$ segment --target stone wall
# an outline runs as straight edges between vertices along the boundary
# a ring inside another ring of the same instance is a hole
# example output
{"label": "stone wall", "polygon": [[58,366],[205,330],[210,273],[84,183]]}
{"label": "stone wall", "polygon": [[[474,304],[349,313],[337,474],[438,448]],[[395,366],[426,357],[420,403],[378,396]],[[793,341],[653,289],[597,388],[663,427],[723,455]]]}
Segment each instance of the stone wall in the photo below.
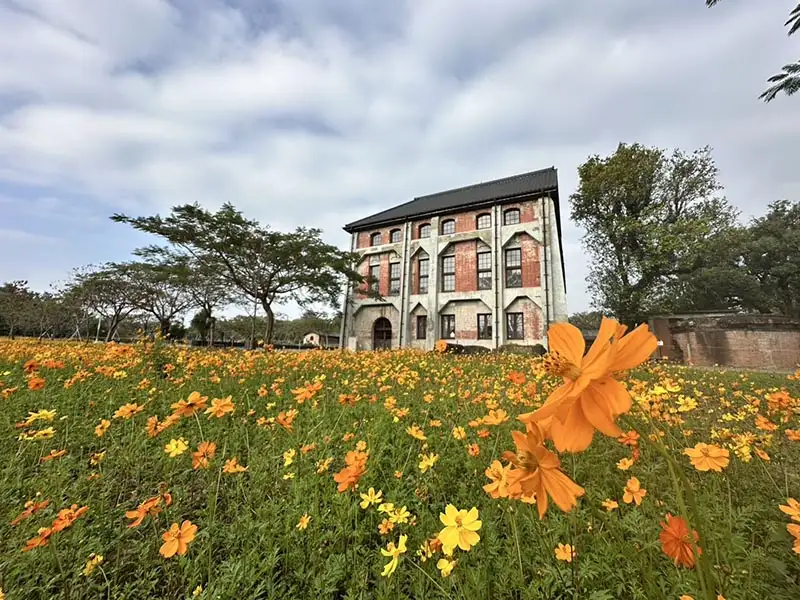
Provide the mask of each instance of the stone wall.
{"label": "stone wall", "polygon": [[650,325],[656,336],[664,344],[656,352],[656,357],[663,357],[678,362],[700,366],[720,366],[772,370],[794,370],[800,362],[800,322],[783,317],[767,315],[704,315],[700,314],[653,318]]}

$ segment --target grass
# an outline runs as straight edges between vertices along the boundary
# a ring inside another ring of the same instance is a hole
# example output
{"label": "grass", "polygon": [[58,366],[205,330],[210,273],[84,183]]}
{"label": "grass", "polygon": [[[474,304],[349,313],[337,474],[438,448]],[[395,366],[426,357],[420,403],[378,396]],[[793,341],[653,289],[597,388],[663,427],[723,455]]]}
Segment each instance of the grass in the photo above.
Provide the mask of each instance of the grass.
{"label": "grass", "polygon": [[[557,382],[543,372],[541,361],[506,355],[463,357],[405,351],[382,353],[213,351],[148,344],[125,346],[17,340],[0,342],[0,586],[9,600],[47,598],[279,598],[582,599],[703,597],[793,599],[800,597],[800,555],[793,553],[788,516],[777,508],[791,497],[800,498],[800,442],[789,439],[800,426],[800,382],[782,375],[700,370],[664,365],[638,369],[625,380],[636,401],[621,425],[641,433],[640,456],[628,471],[617,469],[618,460],[631,456],[631,448],[600,434],[585,453],[560,455],[565,473],[587,490],[574,511],[565,514],[552,505],[541,521],[534,505],[487,495],[485,469],[514,445],[509,432],[522,427],[515,417],[541,403]],[[662,552],[659,534],[666,513],[680,514],[679,492],[695,497],[697,510],[690,526],[700,531],[702,551],[714,580],[704,597],[696,570],[678,567]],[[468,551],[455,550],[453,574],[444,578],[436,567],[442,552],[428,556],[417,551],[444,527],[438,518],[448,504],[480,511],[480,541]],[[181,419],[151,438],[145,430],[150,416],[162,421],[173,412],[171,405],[196,391],[211,400],[230,396],[236,411],[217,418],[201,412]],[[730,463],[721,473],[696,471],[681,451],[701,441],[730,449]],[[371,487],[412,516],[383,536],[378,507],[360,508],[361,496]],[[357,491],[338,492],[334,476],[360,442],[369,454]],[[158,553],[170,524],[190,520],[198,529],[185,554],[167,558]],[[59,510],[74,505],[89,509],[69,527],[52,535],[45,546],[21,552],[41,527],[50,527]],[[132,529],[124,513],[167,490],[172,504]],[[379,551],[406,534],[408,546],[391,578],[380,575],[389,559]],[[217,449],[207,468],[192,469],[192,453],[202,441],[214,441]],[[640,506],[622,502],[623,490],[633,475],[648,492]],[[667,459],[649,439],[656,431],[686,484],[673,485]],[[9,525],[31,499],[51,503],[14,526]],[[492,409],[504,409],[511,418],[496,426],[479,422]],[[573,562],[556,560],[555,548],[569,543],[577,552]],[[182,437],[190,447],[173,458],[163,448]],[[129,418],[112,416],[127,402],[144,408]],[[420,453],[439,455],[431,470],[420,472]],[[290,429],[278,424],[278,415],[293,409],[298,411]],[[31,412],[55,411],[51,422],[44,417],[22,427]],[[246,472],[225,473],[222,466],[235,456]],[[104,557],[87,576],[83,572],[92,552]],[[426,436],[424,442],[406,432],[415,423]],[[112,422],[101,438],[94,431],[103,418]],[[601,502],[616,499],[620,508],[607,512]],[[296,528],[303,514],[311,517],[306,530]],[[465,439],[453,437],[456,426],[465,429]],[[64,456],[41,460],[64,449]]]}

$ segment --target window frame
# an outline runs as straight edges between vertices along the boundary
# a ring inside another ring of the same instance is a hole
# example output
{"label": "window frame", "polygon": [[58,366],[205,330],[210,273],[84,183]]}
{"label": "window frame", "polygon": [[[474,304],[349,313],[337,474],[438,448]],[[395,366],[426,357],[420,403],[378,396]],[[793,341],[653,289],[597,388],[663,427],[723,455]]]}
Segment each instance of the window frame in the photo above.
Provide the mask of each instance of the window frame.
{"label": "window frame", "polygon": [[[492,290],[492,254],[491,250],[479,250],[476,254],[477,287],[478,290]],[[481,274],[485,274],[488,274],[488,287],[481,287]],[[481,255],[488,255],[488,267],[481,268]]]}
{"label": "window frame", "polygon": [[[441,257],[441,292],[456,292],[456,262],[454,254],[449,254]],[[445,265],[447,260],[448,264],[452,259],[452,270],[446,270]],[[452,277],[452,286],[447,286],[445,283],[449,277]]]}
{"label": "window frame", "polygon": [[[510,208],[503,211],[503,222],[504,226],[516,225],[521,223],[521,212],[519,208]],[[509,215],[515,214],[516,221],[512,222],[509,222]]]}
{"label": "window frame", "polygon": [[[377,246],[382,245],[382,232],[374,232],[370,234],[370,246]],[[375,241],[377,237],[378,242],[376,244]]]}
{"label": "window frame", "polygon": [[[442,339],[455,339],[456,326],[455,323],[455,314],[441,314],[440,317],[440,325],[441,323],[440,331]],[[445,327],[446,322],[452,326],[452,335],[449,334],[450,330],[449,326],[446,334]]]}
{"label": "window frame", "polygon": [[[524,287],[522,273],[522,250],[519,246],[512,248],[506,248],[504,251],[504,282],[506,288],[519,288]],[[509,265],[509,253],[518,253],[519,257],[519,263],[515,265]],[[514,272],[518,272],[519,278],[519,284],[513,284],[509,283],[509,276]]]}
{"label": "window frame", "polygon": [[[524,312],[506,312],[506,340],[525,340]],[[511,336],[511,330],[510,325],[512,317],[519,318],[519,326],[520,336]]]}
{"label": "window frame", "polygon": [[[431,223],[423,223],[418,226],[418,235],[419,239],[426,239],[431,237]],[[423,235],[423,231],[427,231],[427,235]]]}
{"label": "window frame", "polygon": [[422,340],[427,339],[427,315],[416,315],[416,340]]}
{"label": "window frame", "polygon": [[[380,285],[380,278],[381,264],[370,264],[368,276],[370,280],[368,289],[371,291],[379,291]],[[372,275],[375,272],[377,272],[377,276]]]}
{"label": "window frame", "polygon": [[[492,313],[477,313],[477,333],[478,339],[491,340],[493,335]],[[481,326],[481,321],[485,321],[483,329]]]}
{"label": "window frame", "polygon": [[[446,219],[441,221],[440,226],[440,235],[451,235],[456,233],[455,228],[456,230],[456,223],[455,219]],[[452,231],[445,231],[445,227],[451,225],[452,223]]]}
{"label": "window frame", "polygon": [[[402,240],[402,233],[401,229],[392,229],[389,233],[389,242],[392,243],[400,243]],[[395,233],[397,238],[398,239],[393,239],[395,238]]]}
{"label": "window frame", "polygon": [[[389,295],[396,296],[400,294],[401,282],[400,284],[401,276],[401,262],[391,262],[389,266]],[[396,277],[394,276],[396,269]]]}
{"label": "window frame", "polygon": [[[430,261],[429,256],[417,258],[417,285],[419,294],[427,294],[429,290],[429,283]],[[422,263],[425,262],[425,268],[423,274]],[[423,287],[423,278],[425,283]]]}
{"label": "window frame", "polygon": [[[489,229],[492,227],[491,214],[489,213],[482,213],[476,216],[476,230],[480,230]],[[482,217],[488,219],[488,224],[481,226],[481,221]]]}

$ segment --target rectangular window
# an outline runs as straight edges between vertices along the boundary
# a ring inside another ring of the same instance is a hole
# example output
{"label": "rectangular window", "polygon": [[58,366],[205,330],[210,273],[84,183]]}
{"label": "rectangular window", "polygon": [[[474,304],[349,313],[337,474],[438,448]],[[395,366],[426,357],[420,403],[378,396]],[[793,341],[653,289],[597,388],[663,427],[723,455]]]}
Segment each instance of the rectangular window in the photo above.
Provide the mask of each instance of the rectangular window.
{"label": "rectangular window", "polygon": [[524,328],[523,313],[506,313],[506,337],[510,340],[520,340],[524,339]]}
{"label": "rectangular window", "polygon": [[504,212],[504,225],[514,225],[520,223],[520,209],[509,209]]}
{"label": "rectangular window", "polygon": [[441,232],[446,235],[455,233],[455,220],[446,220],[442,222],[441,227]]}
{"label": "rectangular window", "polygon": [[426,259],[419,259],[418,264],[418,275],[419,279],[418,283],[419,293],[422,294],[426,294],[428,291],[428,277],[429,261],[426,257]]}
{"label": "rectangular window", "polygon": [[380,269],[380,265],[373,265],[369,267],[370,290],[374,291],[378,291],[379,289]]}
{"label": "rectangular window", "polygon": [[397,243],[401,241],[401,231],[398,229],[390,231],[390,242],[393,243]]}
{"label": "rectangular window", "polygon": [[491,252],[479,252],[477,255],[477,267],[478,289],[481,290],[487,290],[492,288],[491,267]]}
{"label": "rectangular window", "polygon": [[400,271],[401,263],[390,263],[390,280],[389,295],[399,295],[400,291]]}
{"label": "rectangular window", "polygon": [[446,256],[442,258],[442,292],[451,292],[455,291],[455,256]]}
{"label": "rectangular window", "polygon": [[421,340],[426,339],[427,329],[427,316],[423,315],[418,315],[416,318],[416,339]]}
{"label": "rectangular window", "polygon": [[492,339],[492,314],[478,314],[477,317],[478,339]]}
{"label": "rectangular window", "polygon": [[505,250],[505,284],[507,288],[522,287],[521,248],[513,248]]}
{"label": "rectangular window", "polygon": [[441,334],[443,339],[450,339],[455,338],[455,315],[441,315]]}
{"label": "rectangular window", "polygon": [[491,216],[488,214],[484,214],[477,217],[476,224],[476,229],[487,229],[491,227]]}

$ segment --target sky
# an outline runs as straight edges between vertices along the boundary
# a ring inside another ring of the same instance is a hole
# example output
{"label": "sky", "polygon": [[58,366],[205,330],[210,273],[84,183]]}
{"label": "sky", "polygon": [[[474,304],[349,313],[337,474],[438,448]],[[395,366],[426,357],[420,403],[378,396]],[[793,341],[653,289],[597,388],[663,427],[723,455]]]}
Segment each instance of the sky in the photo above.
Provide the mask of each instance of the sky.
{"label": "sky", "polygon": [[688,150],[711,144],[727,198],[748,218],[764,214],[767,204],[780,198],[800,199],[800,98],[780,96],[768,105],[757,99],[768,77],[797,57],[800,37],[788,38],[782,25],[797,0],[726,0],[710,10],[702,0],[403,0],[379,2],[363,0],[0,0],[0,280],[26,279],[38,291],[67,278],[73,267],[128,259],[132,250],[153,240],[107,218],[116,211],[137,216],[168,212],[171,206],[197,202],[213,211],[226,201],[270,226],[287,231],[301,225],[323,228],[326,241],[348,248],[347,223],[422,195],[551,166],[557,167],[563,204],[563,233],[569,312],[588,310],[587,263],[581,245],[582,231],[569,221],[568,198],[577,186],[577,166],[593,154],[610,155],[621,141]]}

